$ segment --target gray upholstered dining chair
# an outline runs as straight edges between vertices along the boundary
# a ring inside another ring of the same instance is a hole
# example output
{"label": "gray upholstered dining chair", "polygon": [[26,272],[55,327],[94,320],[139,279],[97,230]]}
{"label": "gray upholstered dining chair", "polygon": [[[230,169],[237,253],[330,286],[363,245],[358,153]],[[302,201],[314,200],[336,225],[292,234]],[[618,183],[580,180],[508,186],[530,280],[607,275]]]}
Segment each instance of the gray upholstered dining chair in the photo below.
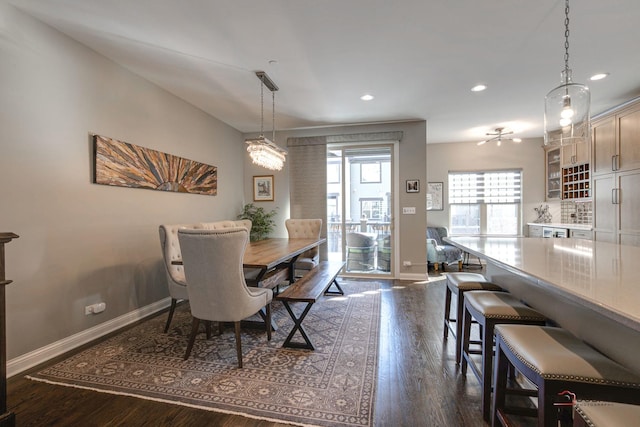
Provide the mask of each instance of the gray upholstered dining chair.
{"label": "gray upholstered dining chair", "polygon": [[273,295],[272,290],[267,288],[248,288],[243,272],[243,257],[249,238],[249,233],[246,228],[226,228],[228,229],[209,230],[180,229],[178,233],[184,267],[185,277],[188,283],[187,289],[193,318],[192,329],[184,359],[188,359],[194,344],[200,321],[233,322],[235,327],[236,348],[239,368],[242,368],[241,329],[240,321],[266,308],[265,321],[268,341],[271,339],[271,311],[270,307]]}
{"label": "gray upholstered dining chair", "polygon": [[178,301],[184,300],[188,300],[188,296],[187,292],[183,266],[179,265],[173,265],[172,261],[181,259],[179,243],[177,236],[177,230],[181,227],[178,225],[159,225],[159,232],[160,240],[165,266],[166,276],[169,294],[171,298],[171,304],[164,332],[168,332],[175,310]]}
{"label": "gray upholstered dining chair", "polygon": [[[181,260],[182,258],[178,236],[178,230],[187,228],[192,229],[211,229],[245,227],[250,233],[253,223],[249,220],[224,220],[220,221],[185,224],[164,224],[159,226],[159,234],[164,263],[169,294],[171,298],[171,304],[164,332],[168,332],[178,301],[188,300],[188,296],[186,288],[186,283],[183,266],[178,264],[172,264],[172,262]],[[247,280],[254,280],[258,275],[261,269],[244,268],[244,275]]]}
{"label": "gray upholstered dining chair", "polygon": [[[285,222],[289,238],[310,238],[319,239],[321,234],[322,224],[322,219],[287,219]],[[317,246],[300,255],[296,261],[295,266],[296,271],[304,270],[305,271],[309,271],[319,264],[319,247]]]}

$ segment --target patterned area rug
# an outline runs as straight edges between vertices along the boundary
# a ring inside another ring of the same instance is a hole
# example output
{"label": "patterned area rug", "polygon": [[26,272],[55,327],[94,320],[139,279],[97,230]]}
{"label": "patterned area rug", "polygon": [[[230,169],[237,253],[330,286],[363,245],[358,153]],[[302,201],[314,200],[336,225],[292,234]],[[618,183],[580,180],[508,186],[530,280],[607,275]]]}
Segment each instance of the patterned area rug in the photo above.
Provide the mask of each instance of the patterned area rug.
{"label": "patterned area rug", "polygon": [[192,319],[187,304],[181,306],[174,317],[169,334],[162,333],[167,315],[158,316],[29,377],[34,380],[116,394],[120,394],[255,418],[306,426],[370,426],[372,422],[380,322],[380,302],[379,285],[372,283],[342,281],[345,297],[327,296],[314,305],[302,325],[314,344],[316,351],[281,348],[282,344],[294,324],[280,302],[273,302],[273,316],[278,328],[268,343],[264,329],[243,328],[242,339],[244,369],[237,368],[233,326],[227,326],[223,334],[207,340],[204,331],[198,335],[190,359],[183,361]]}

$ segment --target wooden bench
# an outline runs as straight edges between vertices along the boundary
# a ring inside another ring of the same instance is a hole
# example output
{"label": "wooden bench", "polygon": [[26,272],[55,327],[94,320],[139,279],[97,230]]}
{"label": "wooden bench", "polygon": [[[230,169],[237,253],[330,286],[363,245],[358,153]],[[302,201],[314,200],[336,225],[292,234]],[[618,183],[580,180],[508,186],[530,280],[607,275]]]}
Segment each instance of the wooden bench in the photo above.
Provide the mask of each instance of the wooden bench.
{"label": "wooden bench", "polygon": [[[346,263],[339,261],[323,261],[283,291],[273,298],[281,301],[289,313],[295,324],[292,330],[284,342],[282,347],[299,348],[314,350],[314,346],[306,333],[302,327],[302,322],[310,310],[313,304],[324,295],[343,295],[344,293],[336,278]],[[305,308],[299,316],[294,313],[290,305],[290,303],[306,303]],[[298,330],[304,340],[304,343],[296,342],[291,342],[294,335]],[[337,290],[333,291],[329,290],[334,284]]]}

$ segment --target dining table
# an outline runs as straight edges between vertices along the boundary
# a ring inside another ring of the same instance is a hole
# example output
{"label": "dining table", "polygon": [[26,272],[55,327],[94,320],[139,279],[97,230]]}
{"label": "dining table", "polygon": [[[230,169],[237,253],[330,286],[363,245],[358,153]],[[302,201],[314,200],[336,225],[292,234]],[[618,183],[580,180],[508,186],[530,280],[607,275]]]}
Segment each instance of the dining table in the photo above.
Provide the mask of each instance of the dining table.
{"label": "dining table", "polygon": [[295,270],[294,265],[299,256],[305,252],[326,242],[326,238],[269,238],[251,242],[246,247],[243,259],[243,267],[246,269],[259,269],[257,276],[252,280],[257,286],[273,288],[284,279],[292,283],[295,281]]}
{"label": "dining table", "polygon": [[[247,244],[243,258],[243,267],[246,269],[260,269],[259,273],[254,280],[259,284],[269,272],[276,270],[286,270],[286,277],[291,282],[295,282],[295,273],[293,266],[298,257],[305,252],[326,242],[326,238],[269,238],[261,240],[252,241]],[[182,265],[182,259],[171,261],[175,265]]]}
{"label": "dining table", "polygon": [[514,295],[546,316],[552,325],[562,327],[617,362],[640,375],[640,282],[639,275],[640,247],[584,239],[562,238],[501,237],[480,236],[476,237],[456,236],[443,239],[486,262],[485,275],[487,279]]}

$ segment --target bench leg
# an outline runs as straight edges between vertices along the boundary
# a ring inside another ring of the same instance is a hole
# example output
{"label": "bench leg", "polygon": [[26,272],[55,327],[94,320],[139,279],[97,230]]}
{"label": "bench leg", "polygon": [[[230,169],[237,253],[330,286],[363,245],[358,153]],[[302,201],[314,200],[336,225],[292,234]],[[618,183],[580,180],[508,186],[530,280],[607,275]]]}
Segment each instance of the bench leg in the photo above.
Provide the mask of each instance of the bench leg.
{"label": "bench leg", "polygon": [[[310,310],[313,303],[309,302],[306,306],[298,318],[291,308],[288,301],[282,301],[286,309],[289,313],[295,324],[293,328],[283,343],[283,347],[294,348],[301,348],[306,349],[315,350],[314,346],[306,333],[302,327],[302,322]],[[304,343],[294,342],[290,342],[296,332],[299,331],[301,335],[305,342]]]}
{"label": "bench leg", "polygon": [[[330,285],[324,293],[326,294],[324,295],[344,295],[344,292],[340,286],[336,279],[334,279]],[[337,289],[338,290],[334,291],[329,290],[334,284]]]}

